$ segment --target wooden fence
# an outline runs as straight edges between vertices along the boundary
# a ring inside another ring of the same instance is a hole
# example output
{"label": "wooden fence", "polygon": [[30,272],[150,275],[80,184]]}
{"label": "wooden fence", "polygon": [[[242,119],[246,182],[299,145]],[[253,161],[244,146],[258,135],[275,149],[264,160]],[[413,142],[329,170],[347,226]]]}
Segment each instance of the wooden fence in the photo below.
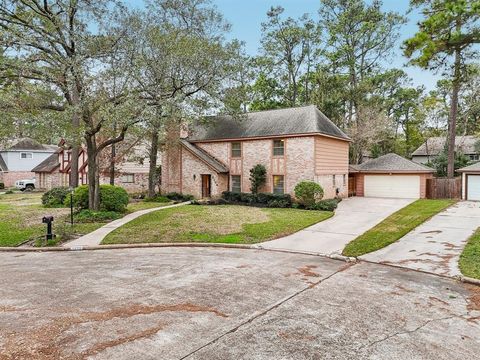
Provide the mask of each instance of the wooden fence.
{"label": "wooden fence", "polygon": [[461,199],[462,184],[461,177],[452,179],[444,178],[439,178],[427,179],[426,186],[426,197],[429,199]]}

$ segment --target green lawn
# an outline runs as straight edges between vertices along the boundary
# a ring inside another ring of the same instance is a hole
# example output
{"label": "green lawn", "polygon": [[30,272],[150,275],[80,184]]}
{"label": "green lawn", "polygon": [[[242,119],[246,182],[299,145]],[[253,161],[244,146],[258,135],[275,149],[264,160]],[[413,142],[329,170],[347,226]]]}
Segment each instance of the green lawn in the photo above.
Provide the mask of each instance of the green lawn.
{"label": "green lawn", "polygon": [[[42,193],[22,193],[6,194],[0,195],[0,246],[16,246],[28,240],[40,239],[46,233],[46,225],[42,224],[41,220],[44,215],[54,215],[53,231],[58,236],[56,241],[49,243],[52,245],[62,240],[62,236],[67,236],[71,234],[77,234],[81,235],[89,233],[106,224],[105,222],[77,223],[72,227],[69,222],[70,209],[66,208],[44,208],[41,204],[41,199]],[[142,202],[128,204],[127,211],[130,212],[168,205],[170,203]]]}
{"label": "green lawn", "polygon": [[391,215],[374,227],[352,241],[348,244],[343,251],[343,255],[348,256],[358,256],[378,250],[385,247],[398,240],[412,230],[436,214],[455,203],[455,200],[440,200],[420,199]]}
{"label": "green lawn", "polygon": [[480,227],[475,233],[469,240],[460,257],[459,264],[460,269],[463,275],[474,278],[480,279]]}
{"label": "green lawn", "polygon": [[104,239],[103,244],[137,243],[195,242],[236,243],[250,244],[276,238],[290,234],[333,216],[333,212],[313,211],[294,209],[282,209],[260,208],[232,205],[203,206],[199,205],[187,205],[181,207],[167,209],[150,213],[133,220],[110,234]]}

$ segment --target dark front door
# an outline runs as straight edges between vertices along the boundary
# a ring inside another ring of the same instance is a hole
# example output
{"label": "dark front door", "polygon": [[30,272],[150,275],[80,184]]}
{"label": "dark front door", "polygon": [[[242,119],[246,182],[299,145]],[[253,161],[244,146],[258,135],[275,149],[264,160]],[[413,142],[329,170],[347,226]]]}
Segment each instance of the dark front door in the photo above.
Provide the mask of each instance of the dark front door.
{"label": "dark front door", "polygon": [[207,198],[211,197],[211,175],[206,175],[202,174],[201,176],[202,180],[202,196],[203,198]]}

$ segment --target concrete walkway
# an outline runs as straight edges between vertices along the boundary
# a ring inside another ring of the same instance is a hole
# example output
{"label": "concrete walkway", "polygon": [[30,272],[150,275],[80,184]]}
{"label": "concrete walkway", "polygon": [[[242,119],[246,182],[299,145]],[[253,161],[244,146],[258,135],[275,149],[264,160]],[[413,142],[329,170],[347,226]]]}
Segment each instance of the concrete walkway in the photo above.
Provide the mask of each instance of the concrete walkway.
{"label": "concrete walkway", "polygon": [[346,244],[374,226],[393,213],[413,202],[413,199],[396,199],[355,197],[343,200],[339,205],[333,217],[291,235],[278,239],[266,242],[257,245],[255,247],[282,250],[287,250],[309,252],[324,255],[329,255],[340,254],[344,248]]}
{"label": "concrete walkway", "polygon": [[480,203],[464,201],[457,204],[438,214],[409,233],[398,241],[378,251],[359,257],[362,259],[379,263],[390,264],[417,270],[421,270],[441,275],[450,276],[460,275],[458,264],[460,255],[468,239],[480,225]]}
{"label": "concrete walkway", "polygon": [[61,246],[71,248],[71,247],[92,246],[100,245],[101,241],[110,233],[116,229],[133,220],[143,215],[156,211],[171,208],[177,207],[185,205],[190,204],[190,202],[184,202],[178,204],[142,210],[129,214],[120,219],[115,220],[96,230],[79,238],[64,244]]}

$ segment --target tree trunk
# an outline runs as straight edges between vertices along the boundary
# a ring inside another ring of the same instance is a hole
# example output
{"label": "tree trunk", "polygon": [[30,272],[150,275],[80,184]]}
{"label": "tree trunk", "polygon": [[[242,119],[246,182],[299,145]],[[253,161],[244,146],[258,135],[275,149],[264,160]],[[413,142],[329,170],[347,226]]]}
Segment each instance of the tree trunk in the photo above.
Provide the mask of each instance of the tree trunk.
{"label": "tree trunk", "polygon": [[116,150],[116,146],[117,145],[113,144],[111,146],[111,150],[110,169],[110,175],[109,173],[110,181],[110,185],[115,185],[115,164]]}
{"label": "tree trunk", "polygon": [[[76,134],[73,143],[71,147],[70,172],[69,185],[74,188],[79,186],[79,157],[80,149],[81,145],[77,138]],[[73,114],[72,119],[72,128],[76,131],[80,126],[80,116],[78,107],[80,103],[80,99],[77,87],[74,84],[72,91],[72,104],[76,107]]]}
{"label": "tree trunk", "polygon": [[96,142],[95,135],[86,135],[87,150],[88,162],[88,177],[89,199],[89,209],[91,210],[98,211],[100,208],[99,180],[98,166],[97,161],[97,155]]}
{"label": "tree trunk", "polygon": [[456,126],[458,107],[458,97],[460,89],[460,70],[461,64],[460,49],[456,49],[455,52],[454,77],[453,82],[451,102],[448,127],[448,148],[447,177],[450,178],[454,178],[455,174],[455,170],[454,166],[455,162],[455,148]]}
{"label": "tree trunk", "polygon": [[152,129],[150,150],[149,159],[150,162],[149,167],[148,190],[148,197],[155,197],[156,177],[157,160],[158,146],[159,137],[158,134],[159,130],[157,126]]}

